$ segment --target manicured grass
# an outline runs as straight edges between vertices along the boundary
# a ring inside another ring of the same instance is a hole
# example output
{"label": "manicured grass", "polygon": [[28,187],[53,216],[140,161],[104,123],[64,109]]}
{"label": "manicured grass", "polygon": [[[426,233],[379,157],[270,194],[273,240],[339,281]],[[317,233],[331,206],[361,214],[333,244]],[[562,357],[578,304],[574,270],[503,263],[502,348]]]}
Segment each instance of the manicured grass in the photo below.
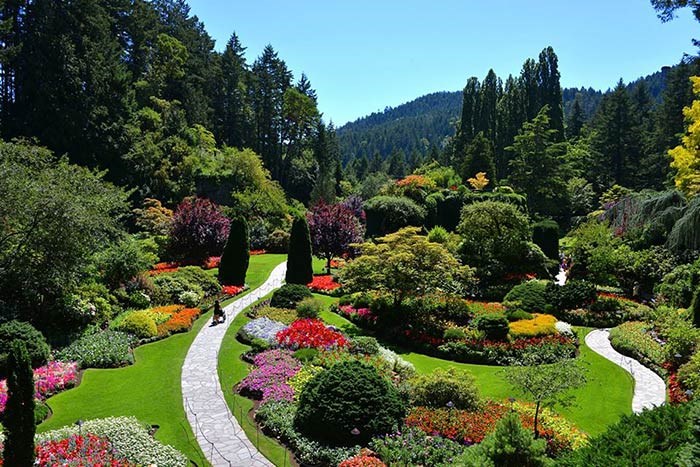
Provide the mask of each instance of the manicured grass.
{"label": "manicured grass", "polygon": [[[85,371],[80,385],[76,388],[49,398],[48,403],[53,411],[53,416],[39,426],[39,431],[46,431],[74,423],[79,419],[92,419],[112,416],[133,415],[145,423],[160,425],[155,437],[164,443],[174,446],[200,465],[207,465],[186,419],[181,396],[181,369],[188,350],[197,333],[210,318],[211,313],[206,313],[195,324],[192,331],[139,347],[135,351],[135,365],[117,369],[92,369]],[[285,259],[287,255],[257,255],[252,257],[246,281],[252,290],[262,284],[274,267]]]}
{"label": "manicured grass", "polygon": [[[580,358],[587,369],[587,385],[571,393],[575,396],[576,405],[571,407],[554,407],[558,412],[573,422],[581,429],[593,436],[604,431],[606,427],[618,421],[622,415],[630,414],[634,383],[630,375],[621,368],[597,354],[585,345],[584,338],[591,328],[578,328],[577,333],[580,340]],[[414,364],[418,373],[429,373],[439,368],[453,368],[467,371],[476,377],[478,387],[483,397],[494,400],[504,400],[510,397],[518,397],[514,388],[506,382],[503,376],[508,367],[458,363],[396,348],[390,347],[404,358]],[[339,315],[324,310],[320,317],[328,323],[352,334],[362,333],[355,325]],[[338,299],[315,294],[329,306]]]}
{"label": "manicured grass", "polygon": [[247,310],[244,310],[234,319],[226,333],[219,352],[218,371],[223,394],[229,407],[248,437],[263,455],[277,466],[291,465],[292,456],[285,448],[275,440],[264,435],[257,427],[250,414],[255,402],[236,393],[233,389],[249,372],[250,366],[241,360],[241,355],[250,350],[249,346],[238,341],[236,337],[238,330],[250,320],[245,314]]}

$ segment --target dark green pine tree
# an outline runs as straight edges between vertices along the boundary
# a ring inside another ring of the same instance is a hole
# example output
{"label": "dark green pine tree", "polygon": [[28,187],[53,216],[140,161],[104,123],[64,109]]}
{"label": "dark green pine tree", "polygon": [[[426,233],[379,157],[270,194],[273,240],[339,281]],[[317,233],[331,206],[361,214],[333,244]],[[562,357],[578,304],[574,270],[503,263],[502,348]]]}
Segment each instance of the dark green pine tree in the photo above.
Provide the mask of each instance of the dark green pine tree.
{"label": "dark green pine tree", "polygon": [[572,139],[578,138],[585,122],[584,120],[584,116],[580,101],[580,94],[576,94],[578,95],[575,97],[572,109],[571,114],[568,119],[566,130],[566,134],[567,138]]}
{"label": "dark green pine tree", "polygon": [[504,149],[512,144],[525,119],[524,114],[524,107],[522,97],[522,90],[517,80],[510,74],[505,83],[503,94],[499,100],[497,108],[497,125],[495,151],[496,155],[496,161],[497,179],[507,178],[509,173],[508,168],[508,159],[510,154]]}
{"label": "dark green pine tree", "polygon": [[249,232],[246,220],[242,218],[237,218],[231,221],[229,236],[222,255],[219,267],[219,280],[221,284],[242,286],[245,282],[246,274],[249,264],[250,251]]}
{"label": "dark green pine tree", "polygon": [[400,149],[392,151],[388,161],[388,174],[393,177],[398,179],[403,178],[406,174],[406,165],[405,156],[404,152]]}
{"label": "dark green pine tree", "polygon": [[495,185],[496,177],[496,170],[494,158],[494,150],[493,143],[485,136],[483,132],[479,132],[467,147],[461,172],[460,172],[463,180],[473,177],[480,172],[484,172],[491,182],[491,186]]}
{"label": "dark green pine tree", "polygon": [[546,48],[540,53],[537,67],[539,98],[540,105],[547,105],[549,108],[550,125],[552,129],[557,131],[557,141],[564,141],[564,131],[562,95],[560,83],[560,74],[558,68],[558,57],[551,46]]}
{"label": "dark green pine tree", "polygon": [[358,159],[355,159],[354,164],[355,175],[358,181],[362,181],[369,173],[369,161],[365,154]]}
{"label": "dark green pine tree", "polygon": [[532,59],[527,59],[523,65],[519,79],[519,84],[521,91],[523,101],[524,113],[525,113],[523,122],[531,120],[538,114],[542,106],[540,98],[541,94],[539,90],[538,75],[538,67],[536,62]]}
{"label": "dark green pine tree", "polygon": [[463,97],[461,117],[455,138],[453,159],[455,166],[461,164],[466,146],[470,143],[476,133],[475,129],[479,116],[480,102],[480,83],[477,77],[470,77],[467,82],[463,91]]}
{"label": "dark green pine tree", "polygon": [[493,142],[496,136],[496,126],[497,116],[496,112],[498,99],[502,93],[500,82],[494,71],[490,69],[485,78],[481,84],[480,92],[478,121],[475,125],[476,132],[482,132],[484,136]]}
{"label": "dark green pine tree", "polygon": [[312,255],[312,251],[309,227],[305,217],[298,216],[293,222],[291,231],[287,264],[287,269],[285,279],[288,284],[300,284],[305,285],[311,282],[313,278]]}
{"label": "dark green pine tree", "polygon": [[311,202],[315,203],[321,200],[331,204],[335,201],[336,191],[336,186],[335,173],[337,168],[336,161],[332,159],[330,152],[330,142],[328,136],[328,130],[323,122],[319,122],[317,126],[317,130],[313,149],[316,163],[318,167],[318,174],[316,178],[315,183],[310,195]]}
{"label": "dark green pine tree", "polygon": [[385,165],[381,155],[379,151],[375,151],[369,163],[369,173],[385,172]]}
{"label": "dark green pine tree", "polygon": [[253,117],[249,99],[250,73],[247,67],[244,54],[246,49],[241,43],[237,35],[233,33],[221,57],[222,84],[216,104],[216,111],[217,115],[215,129],[216,139],[231,147],[241,148],[253,146]]}
{"label": "dark green pine tree", "polygon": [[284,61],[279,58],[277,52],[268,44],[262,54],[254,63],[252,68],[254,84],[251,89],[252,103],[255,116],[256,136],[256,150],[274,179],[280,180],[283,168],[282,151],[282,143],[283,109],[285,92],[291,85],[292,74],[288,69]]}
{"label": "dark green pine tree", "polygon": [[34,415],[35,405],[34,397],[35,389],[31,362],[25,344],[17,340],[12,342],[8,360],[8,374],[7,381],[8,397],[3,419],[5,433],[4,464],[8,466],[30,466],[34,465],[35,454],[34,449],[34,438],[36,427]]}

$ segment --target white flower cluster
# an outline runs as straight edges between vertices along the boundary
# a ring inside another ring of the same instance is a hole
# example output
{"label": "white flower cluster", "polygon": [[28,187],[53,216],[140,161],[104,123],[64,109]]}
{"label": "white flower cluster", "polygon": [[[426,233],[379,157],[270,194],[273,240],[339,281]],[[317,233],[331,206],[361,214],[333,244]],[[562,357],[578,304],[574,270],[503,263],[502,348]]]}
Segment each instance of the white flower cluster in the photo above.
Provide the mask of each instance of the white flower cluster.
{"label": "white flower cluster", "polygon": [[398,374],[403,380],[415,374],[415,368],[413,364],[405,360],[394,352],[384,347],[379,346],[379,353],[380,357],[389,363],[394,372]]}
{"label": "white flower cluster", "polygon": [[239,334],[245,340],[250,342],[254,339],[262,339],[268,342],[268,344],[274,344],[276,341],[276,334],[288,327],[282,323],[272,320],[266,317],[261,318],[253,319],[240,329]]}
{"label": "white flower cluster", "polygon": [[557,321],[555,324],[555,328],[559,333],[568,337],[573,337],[574,333],[570,324],[562,321]]}
{"label": "white flower cluster", "polygon": [[187,467],[188,459],[173,447],[161,444],[150,435],[147,428],[134,417],[111,417],[107,418],[85,421],[81,427],[70,426],[36,435],[36,442],[39,443],[51,440],[61,440],[81,432],[108,438],[116,452],[127,460],[138,465],[156,465],[160,467]]}

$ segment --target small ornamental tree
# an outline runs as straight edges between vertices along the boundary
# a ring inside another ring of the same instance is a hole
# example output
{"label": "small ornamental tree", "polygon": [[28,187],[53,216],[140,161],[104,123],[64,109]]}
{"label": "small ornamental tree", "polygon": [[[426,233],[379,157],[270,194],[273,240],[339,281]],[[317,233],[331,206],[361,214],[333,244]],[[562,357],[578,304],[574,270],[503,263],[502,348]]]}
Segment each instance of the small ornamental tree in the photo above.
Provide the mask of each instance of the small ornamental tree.
{"label": "small ornamental tree", "polygon": [[36,430],[34,414],[35,406],[34,395],[35,389],[30,358],[24,343],[20,341],[13,341],[8,362],[8,376],[7,380],[8,396],[3,419],[5,430],[4,464],[8,466],[30,466],[34,464],[34,437]]}
{"label": "small ornamental tree", "polygon": [[219,267],[219,280],[222,284],[231,285],[242,285],[245,283],[246,273],[249,265],[250,247],[248,227],[245,219],[239,218],[231,221],[229,236],[222,255]]}
{"label": "small ornamental tree", "polygon": [[331,269],[331,261],[333,257],[345,255],[351,253],[351,245],[362,241],[364,232],[363,228],[352,210],[341,204],[328,204],[321,201],[312,207],[311,211],[308,215],[308,222],[314,255],[320,258],[326,259],[326,267],[329,274]]}
{"label": "small ornamental tree", "polygon": [[297,217],[293,222],[291,231],[286,275],[285,279],[287,283],[294,284],[309,284],[313,279],[312,254],[312,248],[308,223],[304,217]]}
{"label": "small ornamental tree", "polygon": [[171,228],[169,249],[173,257],[192,263],[203,263],[208,257],[220,254],[226,242],[230,226],[230,221],[222,212],[218,205],[204,198],[190,197],[184,199],[177,208],[174,214]]}

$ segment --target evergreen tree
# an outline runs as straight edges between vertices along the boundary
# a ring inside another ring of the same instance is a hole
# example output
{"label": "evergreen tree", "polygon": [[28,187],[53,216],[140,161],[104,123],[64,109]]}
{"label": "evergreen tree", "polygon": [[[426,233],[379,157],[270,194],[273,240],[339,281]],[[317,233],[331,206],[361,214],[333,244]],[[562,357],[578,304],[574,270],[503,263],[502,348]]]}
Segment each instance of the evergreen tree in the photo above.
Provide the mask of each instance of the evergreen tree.
{"label": "evergreen tree", "polygon": [[242,45],[238,37],[234,32],[231,37],[221,57],[221,86],[219,90],[220,94],[217,99],[216,138],[226,145],[240,149],[253,146],[253,116],[249,101],[250,74],[247,68],[244,54],[246,49]]}
{"label": "evergreen tree", "polygon": [[219,282],[226,285],[242,285],[245,283],[246,273],[249,265],[250,249],[249,233],[247,222],[242,218],[238,218],[231,221],[229,236],[222,255],[219,268]]}
{"label": "evergreen tree", "polygon": [[475,125],[475,132],[482,132],[485,137],[493,142],[496,136],[496,122],[497,118],[496,109],[498,100],[502,91],[499,81],[494,71],[491,68],[480,86],[479,111],[477,123]]}
{"label": "evergreen tree", "polygon": [[314,144],[314,156],[318,169],[318,174],[316,178],[315,184],[310,196],[311,202],[315,204],[320,200],[324,200],[327,203],[334,203],[336,195],[336,178],[337,162],[331,153],[331,142],[329,141],[327,127],[320,121],[317,127],[316,140]]}
{"label": "evergreen tree", "polygon": [[496,178],[496,171],[494,159],[494,152],[493,143],[485,136],[483,132],[479,132],[467,147],[463,165],[461,172],[462,179],[466,180],[480,172],[484,172],[489,179],[495,182]]}
{"label": "evergreen tree", "polygon": [[309,227],[305,218],[301,217],[296,217],[293,223],[291,231],[287,264],[287,269],[285,279],[288,284],[300,284],[305,285],[313,281],[312,251]]}
{"label": "evergreen tree", "polygon": [[584,117],[583,110],[581,106],[580,94],[574,100],[573,107],[567,123],[566,132],[566,136],[570,139],[578,138],[585,122]]}
{"label": "evergreen tree", "polygon": [[551,46],[546,48],[540,53],[537,68],[539,98],[539,102],[542,106],[546,105],[549,109],[548,114],[550,121],[550,127],[557,132],[555,136],[557,141],[563,141],[564,137],[564,130],[562,96],[560,82],[560,74],[558,68],[558,58]]}
{"label": "evergreen tree", "polygon": [[35,390],[31,362],[25,344],[20,341],[13,341],[8,360],[8,374],[7,381],[8,397],[3,419],[5,430],[4,463],[9,466],[30,466],[34,464],[34,438],[36,427],[34,415],[35,403],[34,398]]}
{"label": "evergreen tree", "polygon": [[538,113],[542,106],[540,98],[541,94],[538,88],[538,71],[536,62],[532,59],[527,59],[524,63],[520,74],[519,83],[523,98],[524,115],[525,121],[532,120]]}
{"label": "evergreen tree", "polygon": [[460,164],[467,144],[472,140],[476,133],[475,128],[478,120],[480,109],[480,84],[478,78],[472,77],[468,79],[463,92],[461,118],[455,139],[454,152],[455,164]]}
{"label": "evergreen tree", "polygon": [[405,155],[403,151],[399,149],[393,151],[388,161],[388,174],[395,178],[403,178],[406,174],[406,166]]}

